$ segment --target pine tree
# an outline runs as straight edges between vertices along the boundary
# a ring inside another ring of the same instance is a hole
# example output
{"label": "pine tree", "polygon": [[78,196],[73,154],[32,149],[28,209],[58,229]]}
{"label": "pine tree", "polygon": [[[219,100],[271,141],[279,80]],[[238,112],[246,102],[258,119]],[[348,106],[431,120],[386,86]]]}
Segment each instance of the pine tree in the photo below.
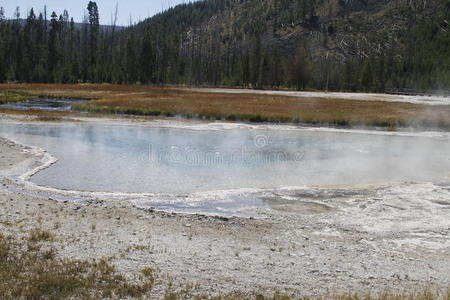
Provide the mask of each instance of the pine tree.
{"label": "pine tree", "polygon": [[310,78],[310,74],[311,70],[309,61],[309,53],[308,49],[306,45],[301,45],[298,50],[297,55],[294,61],[292,62],[290,70],[290,78],[291,84],[299,90],[303,90],[309,84]]}
{"label": "pine tree", "polygon": [[144,38],[142,43],[142,47],[140,55],[140,64],[139,66],[141,71],[140,73],[141,79],[139,80],[143,83],[149,83],[154,81],[153,75],[154,61],[154,56],[151,36],[147,33]]}
{"label": "pine tree", "polygon": [[90,65],[89,68],[91,70],[89,78],[92,80],[94,79],[93,72],[95,70],[97,61],[97,54],[98,38],[100,23],[98,7],[95,1],[89,1],[87,9],[88,10],[89,30],[89,48],[88,53],[89,57],[88,61]]}
{"label": "pine tree", "polygon": [[57,12],[53,12],[51,16],[50,24],[49,39],[49,43],[48,50],[49,48],[48,61],[48,68],[50,76],[50,80],[54,83],[57,79],[56,73],[60,58],[59,43],[59,36],[60,24],[58,21],[58,17],[56,13]]}
{"label": "pine tree", "polygon": [[80,78],[79,52],[77,49],[80,41],[79,38],[79,33],[76,29],[75,27],[75,23],[73,18],[71,18],[69,26],[68,51],[68,53],[70,68],[71,79],[69,80],[73,83],[76,83]]}
{"label": "pine tree", "polygon": [[373,75],[372,68],[370,62],[366,62],[364,65],[364,66],[361,79],[361,84],[362,88],[366,91],[371,91],[373,86]]}
{"label": "pine tree", "polygon": [[24,57],[24,61],[21,72],[23,76],[24,81],[29,82],[33,82],[36,80],[35,75],[35,67],[38,54],[36,52],[36,16],[34,12],[33,7],[29,13],[27,18],[26,23],[24,30],[24,49],[25,53]]}
{"label": "pine tree", "polygon": [[4,82],[6,78],[6,66],[5,55],[6,41],[5,43],[4,38],[6,35],[6,30],[4,24],[5,15],[4,8],[0,6],[0,36],[4,37],[0,39],[0,82]]}
{"label": "pine tree", "polygon": [[344,90],[347,91],[356,91],[357,89],[357,81],[354,68],[353,69],[353,65],[352,61],[348,61],[345,63],[344,80]]}
{"label": "pine tree", "polygon": [[255,38],[254,45],[253,54],[252,75],[252,83],[253,87],[258,89],[262,88],[262,68],[263,64],[262,49],[261,38],[259,34],[257,34]]}
{"label": "pine tree", "polygon": [[137,82],[137,76],[138,76],[136,68],[136,61],[135,42],[135,38],[134,34],[129,35],[129,36],[127,40],[126,49],[126,56],[125,54],[126,60],[125,71],[127,84],[128,83],[132,83],[133,84]]}
{"label": "pine tree", "polygon": [[37,54],[35,72],[36,72],[35,77],[36,82],[47,82],[48,80],[47,58],[48,54],[47,31],[47,27],[44,16],[41,12],[37,22],[36,40],[35,40],[37,51],[36,49]]}

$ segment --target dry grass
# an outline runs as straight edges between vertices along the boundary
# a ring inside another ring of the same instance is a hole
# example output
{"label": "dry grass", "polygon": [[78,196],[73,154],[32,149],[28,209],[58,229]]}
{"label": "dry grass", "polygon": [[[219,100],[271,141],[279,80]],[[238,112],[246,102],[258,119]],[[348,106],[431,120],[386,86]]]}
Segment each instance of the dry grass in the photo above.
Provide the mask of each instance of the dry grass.
{"label": "dry grass", "polygon": [[152,290],[155,280],[150,272],[139,284],[131,283],[115,271],[114,267],[102,260],[94,262],[78,261],[72,261],[56,258],[55,250],[42,250],[41,243],[49,240],[53,235],[47,232],[35,231],[30,234],[30,244],[26,246],[10,237],[0,236],[0,299],[87,299],[112,298],[141,297]]}
{"label": "dry grass", "polygon": [[407,126],[431,128],[450,128],[450,106],[436,106],[430,107],[422,105],[403,103],[396,103],[319,98],[298,98],[283,96],[248,94],[207,93],[168,88],[126,85],[94,85],[90,84],[76,85],[10,85],[0,85],[0,91],[18,92],[33,95],[46,95],[60,97],[85,98],[94,100],[87,103],[75,105],[75,109],[98,113],[138,115],[149,116],[180,116],[188,118],[235,121],[297,123],[340,126],[376,126],[394,128],[401,126]]}
{"label": "dry grass", "polygon": [[41,242],[50,241],[54,240],[54,236],[51,232],[47,231],[37,230],[32,230],[30,233],[28,241],[34,243]]}

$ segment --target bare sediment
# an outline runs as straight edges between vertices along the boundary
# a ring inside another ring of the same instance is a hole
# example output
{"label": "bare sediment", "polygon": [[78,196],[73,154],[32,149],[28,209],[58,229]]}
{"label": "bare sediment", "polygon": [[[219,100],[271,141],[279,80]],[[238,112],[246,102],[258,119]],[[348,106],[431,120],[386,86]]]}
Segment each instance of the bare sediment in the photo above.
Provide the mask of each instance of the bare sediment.
{"label": "bare sediment", "polygon": [[370,93],[356,93],[334,92],[320,92],[294,91],[260,90],[238,89],[212,88],[192,88],[184,90],[191,90],[199,92],[218,93],[245,94],[258,94],[263,95],[286,96],[301,98],[324,98],[346,100],[371,101],[406,103],[426,105],[450,105],[450,97],[443,95],[432,95],[428,96],[424,95],[410,95],[392,94]]}
{"label": "bare sediment", "polygon": [[17,144],[12,141],[0,137],[0,170],[1,174],[16,167],[20,163],[30,158],[30,155],[25,154],[24,150],[26,150],[26,148]]}
{"label": "bare sediment", "polygon": [[[293,295],[325,295],[331,293],[358,292],[362,294],[389,291],[398,292],[416,290],[431,284],[444,288],[450,284],[450,204],[449,200],[450,184],[406,184],[402,186],[358,189],[346,193],[336,192],[334,196],[315,194],[314,199],[296,203],[266,199],[275,209],[261,212],[259,218],[220,218],[197,215],[183,215],[136,208],[128,201],[124,202],[89,199],[85,201],[56,201],[52,198],[26,193],[17,188],[18,183],[4,177],[26,164],[30,165],[35,157],[30,149],[0,138],[0,231],[19,237],[36,228],[54,233],[57,238],[49,244],[56,249],[59,257],[83,260],[87,259],[108,258],[123,274],[136,274],[146,267],[156,269],[165,278],[169,278],[178,287],[198,283],[198,293],[219,294],[281,291]],[[162,295],[164,291],[156,289],[154,295]],[[296,194],[300,199],[308,198],[303,194]]]}

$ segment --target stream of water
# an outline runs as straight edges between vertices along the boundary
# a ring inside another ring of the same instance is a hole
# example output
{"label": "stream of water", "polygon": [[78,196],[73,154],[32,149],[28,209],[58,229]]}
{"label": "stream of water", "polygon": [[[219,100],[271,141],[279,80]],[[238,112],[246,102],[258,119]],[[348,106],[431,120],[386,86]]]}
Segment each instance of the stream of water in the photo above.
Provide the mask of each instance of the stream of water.
{"label": "stream of water", "polygon": [[27,110],[34,109],[38,110],[59,111],[71,111],[72,106],[76,103],[87,101],[82,99],[65,99],[43,98],[39,98],[37,99],[32,99],[28,101],[18,102],[9,103],[0,105],[0,108],[6,108],[20,110]]}

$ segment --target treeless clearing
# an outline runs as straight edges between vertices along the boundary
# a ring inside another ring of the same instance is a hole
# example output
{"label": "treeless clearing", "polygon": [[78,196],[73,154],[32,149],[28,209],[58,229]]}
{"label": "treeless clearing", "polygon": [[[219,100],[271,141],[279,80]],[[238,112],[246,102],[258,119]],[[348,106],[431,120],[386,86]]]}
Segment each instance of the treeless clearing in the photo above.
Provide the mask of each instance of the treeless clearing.
{"label": "treeless clearing", "polygon": [[394,128],[398,126],[408,126],[432,128],[450,128],[450,106],[430,106],[406,103],[395,103],[344,99],[314,98],[298,98],[286,96],[253,94],[244,94],[210,93],[177,89],[173,87],[155,87],[134,85],[84,84],[75,85],[45,84],[1,84],[0,88],[1,92],[10,92],[25,93],[32,96],[46,96],[80,98],[93,99],[86,103],[75,105],[74,109],[100,113],[114,113],[134,115],[173,116],[214,120],[296,123],[348,126],[377,126]]}

